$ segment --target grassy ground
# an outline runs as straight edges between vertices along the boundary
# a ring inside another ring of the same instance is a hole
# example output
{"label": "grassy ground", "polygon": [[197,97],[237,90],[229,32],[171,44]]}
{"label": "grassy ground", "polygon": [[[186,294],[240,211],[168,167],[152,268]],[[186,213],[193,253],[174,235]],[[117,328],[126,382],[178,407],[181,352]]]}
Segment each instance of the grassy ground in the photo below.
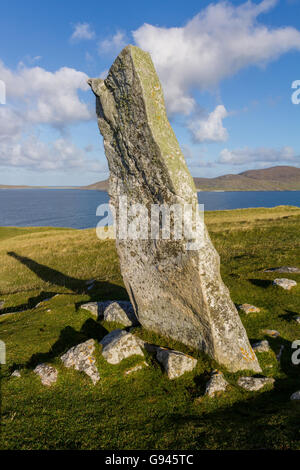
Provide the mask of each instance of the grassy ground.
{"label": "grassy ground", "polygon": [[[300,449],[300,404],[289,400],[290,394],[300,389],[300,367],[291,364],[291,341],[300,338],[300,325],[294,322],[293,316],[300,315],[300,275],[264,273],[263,268],[284,265],[300,266],[299,234],[300,226],[300,208],[280,207],[273,209],[252,209],[206,213],[206,221],[214,243],[221,256],[223,278],[236,304],[247,302],[260,307],[262,312],[241,316],[251,341],[265,338],[262,328],[278,329],[282,337],[269,340],[273,352],[257,354],[264,373],[276,379],[275,385],[256,393],[246,392],[236,386],[237,375],[224,372],[230,384],[229,390],[215,399],[201,398],[210,372],[215,365],[208,357],[147,331],[137,329],[137,334],[162,345],[178,348],[199,358],[197,368],[179,379],[170,382],[152,355],[145,355],[149,367],[125,377],[124,371],[141,361],[138,357],[132,357],[115,366],[107,364],[101,356],[100,347],[96,353],[101,379],[96,386],[82,373],[63,368],[58,357],[69,348],[90,337],[100,339],[115,326],[97,322],[79,305],[90,300],[127,299],[113,242],[97,240],[94,230],[0,228],[0,300],[5,300],[5,307],[0,316],[0,337],[7,345],[7,364],[2,367],[1,391],[2,399],[0,448],[5,449],[261,449]],[[49,388],[43,386],[32,371],[39,362],[53,363],[60,373],[57,383]],[[271,281],[277,276],[291,278],[299,282],[298,286],[289,291],[274,287]],[[10,378],[10,372],[16,368],[21,368],[23,378]],[[96,279],[95,287],[88,292],[85,280]],[[281,345],[285,346],[281,363],[277,363],[276,357]],[[34,308],[41,300],[50,298],[38,307]]]}

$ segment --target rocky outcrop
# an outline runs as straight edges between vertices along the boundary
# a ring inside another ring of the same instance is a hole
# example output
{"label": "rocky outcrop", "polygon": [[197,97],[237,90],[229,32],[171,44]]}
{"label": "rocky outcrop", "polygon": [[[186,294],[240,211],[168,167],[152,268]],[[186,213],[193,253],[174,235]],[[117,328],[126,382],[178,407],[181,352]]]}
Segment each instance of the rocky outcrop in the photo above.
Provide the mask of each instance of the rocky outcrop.
{"label": "rocky outcrop", "polygon": [[[261,371],[236,309],[220,276],[220,261],[199,212],[196,189],[173,131],[167,118],[162,89],[149,54],[136,47],[128,46],[119,55],[110,69],[106,79],[89,79],[89,83],[96,97],[96,109],[100,131],[104,139],[104,145],[110,171],[109,192],[116,222],[116,243],[123,279],[139,322],[146,328],[184,343],[194,348],[205,352],[232,371],[244,369]],[[163,223],[155,209],[167,208],[170,212],[170,236],[162,236]],[[194,226],[189,222],[182,233],[183,224],[177,224],[177,216],[188,209],[194,212]],[[154,234],[148,218],[154,214]]]}
{"label": "rocky outcrop", "polygon": [[94,385],[100,380],[100,376],[97,368],[95,364],[96,360],[93,354],[95,349],[95,343],[94,339],[90,339],[85,342],[71,348],[61,357],[61,359],[65,367],[70,368],[74,368],[75,370],[83,372],[88,375],[91,379]]}

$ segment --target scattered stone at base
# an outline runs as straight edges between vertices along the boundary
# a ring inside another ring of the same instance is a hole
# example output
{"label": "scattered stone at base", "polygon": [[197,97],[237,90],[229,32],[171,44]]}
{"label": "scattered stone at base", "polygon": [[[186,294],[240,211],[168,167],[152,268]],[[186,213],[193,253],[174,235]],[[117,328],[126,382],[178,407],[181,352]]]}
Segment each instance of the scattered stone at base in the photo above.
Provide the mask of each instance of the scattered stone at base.
{"label": "scattered stone at base", "polygon": [[280,334],[277,330],[265,329],[266,330],[262,330],[262,334],[263,333],[271,337],[276,338],[280,336]]}
{"label": "scattered stone at base", "polygon": [[16,370],[13,371],[11,375],[11,377],[17,377],[17,378],[21,377],[21,375],[20,371],[16,369]]}
{"label": "scattered stone at base", "polygon": [[137,326],[139,323],[134,312],[131,302],[127,301],[122,301],[108,300],[110,301],[95,302],[91,302],[81,305],[81,308],[88,310],[95,316],[99,319],[104,319],[105,321],[114,322],[118,323],[127,327],[133,326]]}
{"label": "scattered stone at base", "polygon": [[252,345],[252,349],[256,352],[260,352],[258,353],[265,352],[269,352],[270,350],[269,342],[267,340],[264,340],[257,342]]}
{"label": "scattered stone at base", "polygon": [[74,369],[83,372],[88,375],[91,379],[94,385],[100,380],[100,376],[97,368],[95,364],[96,360],[93,354],[95,347],[95,339],[90,339],[85,342],[79,344],[69,349],[61,358],[62,362],[64,363],[65,367],[69,368],[74,367]]}
{"label": "scattered stone at base", "polygon": [[139,370],[143,369],[144,367],[148,367],[148,365],[144,360],[142,363],[138,364],[130,369],[126,370],[124,373],[124,375],[128,375]]}
{"label": "scattered stone at base", "polygon": [[288,273],[300,273],[300,268],[296,267],[282,266],[283,267],[273,268],[269,268],[264,270],[264,272],[271,272]]}
{"label": "scattered stone at base", "polygon": [[239,305],[239,309],[245,312],[246,314],[260,312],[260,309],[257,307],[250,304],[244,303],[246,304]]}
{"label": "scattered stone at base", "polygon": [[103,302],[101,307],[103,312],[103,316],[104,320],[112,322],[116,322],[121,324],[127,327],[134,326],[139,324],[132,306],[131,302],[127,301],[106,301],[108,302]]}
{"label": "scattered stone at base", "polygon": [[135,336],[124,330],[118,329],[111,332],[104,337],[100,342],[103,347],[102,354],[105,359],[111,364],[118,364],[124,359],[133,355],[139,355],[144,356],[143,352],[140,345]]}
{"label": "scattered stone at base", "polygon": [[99,318],[99,306],[100,302],[90,302],[80,305],[80,308],[90,311],[95,317]]}
{"label": "scattered stone at base", "polygon": [[290,400],[294,401],[299,400],[300,400],[300,390],[295,392],[291,395]]}
{"label": "scattered stone at base", "polygon": [[297,285],[297,283],[296,281],[284,278],[278,278],[273,281],[273,285],[278,286],[286,290],[290,290],[293,287]]}
{"label": "scattered stone at base", "polygon": [[300,316],[296,316],[298,317],[295,317],[295,321],[300,324]]}
{"label": "scattered stone at base", "polygon": [[209,380],[206,385],[205,394],[209,396],[210,397],[214,397],[214,395],[222,392],[226,391],[228,384],[228,383],[225,379],[223,373],[219,371],[213,371]]}
{"label": "scattered stone at base", "polygon": [[162,348],[161,347],[157,349],[156,356],[157,360],[162,364],[166,372],[167,372],[168,378],[172,380],[181,376],[186,372],[191,371],[194,369],[197,363],[197,360],[190,356],[178,351]]}
{"label": "scattered stone at base", "polygon": [[35,368],[33,372],[37,374],[40,378],[43,385],[47,386],[51,386],[52,384],[56,383],[57,379],[58,373],[57,369],[45,363],[41,363]]}
{"label": "scattered stone at base", "polygon": [[269,384],[273,384],[275,380],[272,378],[262,377],[264,378],[248,377],[240,377],[237,382],[238,385],[248,391],[257,391],[264,387],[265,385]]}

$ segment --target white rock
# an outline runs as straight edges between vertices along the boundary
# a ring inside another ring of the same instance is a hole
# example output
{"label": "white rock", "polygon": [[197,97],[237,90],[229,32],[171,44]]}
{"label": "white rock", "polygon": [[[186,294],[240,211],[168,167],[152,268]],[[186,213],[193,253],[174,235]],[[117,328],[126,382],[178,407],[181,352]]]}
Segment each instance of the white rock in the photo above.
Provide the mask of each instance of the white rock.
{"label": "white rock", "polygon": [[265,385],[269,384],[273,384],[275,380],[272,378],[262,377],[264,378],[248,377],[240,377],[237,382],[238,385],[246,390],[251,391],[257,391],[264,387]]}
{"label": "white rock", "polygon": [[298,317],[295,317],[295,321],[298,323],[300,323],[300,316],[296,316]]}
{"label": "white rock", "polygon": [[278,278],[273,281],[273,285],[281,287],[286,290],[290,290],[293,287],[297,285],[297,283],[296,281],[284,278]]}
{"label": "white rock", "polygon": [[99,319],[103,319],[110,322],[114,322],[119,323],[127,327],[134,326],[138,325],[139,323],[135,315],[132,305],[129,301],[117,301],[107,300],[109,301],[95,302],[91,302],[81,305],[81,308],[88,310],[95,316]]}
{"label": "white rock", "polygon": [[250,304],[244,303],[246,304],[239,305],[239,309],[245,312],[246,314],[260,312],[260,309],[257,307]]}
{"label": "white rock", "polygon": [[164,368],[167,373],[169,379],[174,379],[179,377],[185,373],[194,369],[198,361],[192,357],[182,353],[182,352],[167,349],[163,348],[158,348],[156,355],[157,360],[162,364]]}
{"label": "white rock", "polygon": [[269,352],[270,350],[269,342],[267,340],[263,340],[258,342],[252,345],[252,349],[256,352],[260,352],[258,353],[265,352]]}
{"label": "white rock", "polygon": [[79,307],[81,308],[89,311],[95,316],[98,318],[99,316],[99,302],[89,302],[84,304],[83,304]]}
{"label": "white rock", "polygon": [[300,390],[295,392],[291,395],[290,400],[300,400]]}
{"label": "white rock", "polygon": [[271,337],[275,338],[280,336],[280,333],[276,330],[266,329],[261,331],[263,332],[263,333]]}
{"label": "white rock", "polygon": [[57,381],[58,372],[56,368],[47,364],[43,363],[41,363],[34,369],[34,373],[36,373],[40,377],[42,384],[46,386],[50,386]]}
{"label": "white rock", "polygon": [[127,375],[128,375],[139,370],[143,369],[144,367],[148,367],[148,364],[144,361],[140,364],[138,364],[130,369],[126,370],[124,374]]}
{"label": "white rock", "polygon": [[127,327],[132,326],[139,325],[133,309],[132,304],[128,301],[108,301],[106,302],[102,302],[103,317],[105,321],[115,322],[119,323]]}
{"label": "white rock", "polygon": [[70,368],[72,367],[76,370],[81,371],[87,374],[91,379],[94,385],[99,381],[100,377],[98,370],[95,364],[96,360],[93,354],[95,347],[95,343],[94,339],[90,339],[85,342],[71,348],[61,357],[62,362],[64,363],[65,367]]}
{"label": "white rock", "polygon": [[111,332],[102,339],[100,343],[103,347],[102,353],[104,358],[111,364],[118,364],[124,359],[133,355],[139,355],[144,356],[143,352],[140,345],[135,336],[124,330],[118,329]]}
{"label": "white rock", "polygon": [[13,371],[11,375],[11,377],[17,377],[17,378],[21,377],[21,375],[20,371],[16,369],[16,370]]}
{"label": "white rock", "polygon": [[288,273],[300,273],[300,269],[297,267],[284,266],[276,268],[270,268],[263,271],[265,272],[271,272]]}
{"label": "white rock", "polygon": [[223,392],[225,391],[228,385],[228,383],[225,379],[223,373],[219,371],[214,371],[206,385],[205,394],[211,397],[213,397],[216,393]]}

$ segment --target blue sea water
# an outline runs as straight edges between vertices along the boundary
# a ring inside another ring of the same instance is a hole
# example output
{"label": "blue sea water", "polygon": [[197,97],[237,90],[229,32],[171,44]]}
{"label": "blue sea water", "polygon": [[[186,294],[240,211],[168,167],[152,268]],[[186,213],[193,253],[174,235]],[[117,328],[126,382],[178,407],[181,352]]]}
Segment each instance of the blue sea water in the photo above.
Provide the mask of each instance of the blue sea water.
{"label": "blue sea water", "polygon": [[[41,226],[64,227],[81,229],[95,227],[101,218],[96,215],[96,210],[99,205],[110,201],[107,193],[102,191],[67,189],[0,189],[0,226]],[[198,193],[199,204],[204,204],[205,210],[218,210],[257,207],[272,207],[280,205],[291,205],[300,207],[300,191],[288,191],[220,192],[203,192]]]}

